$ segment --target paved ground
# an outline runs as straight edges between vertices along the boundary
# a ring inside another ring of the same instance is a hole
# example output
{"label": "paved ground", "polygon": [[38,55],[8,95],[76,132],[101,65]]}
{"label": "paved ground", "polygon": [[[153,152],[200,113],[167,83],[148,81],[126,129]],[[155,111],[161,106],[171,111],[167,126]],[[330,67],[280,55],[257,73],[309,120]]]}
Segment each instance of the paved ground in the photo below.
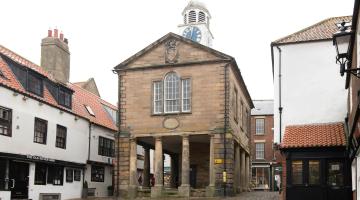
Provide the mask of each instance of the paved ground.
{"label": "paved ground", "polygon": [[[217,200],[221,199],[232,200],[279,200],[279,193],[277,192],[245,192],[247,193],[242,193],[239,195],[235,197],[219,198],[189,198],[192,200]],[[116,198],[90,198],[87,200],[116,200]],[[186,198],[174,198],[174,200],[181,200]],[[166,200],[171,200],[168,198],[166,198]],[[165,198],[164,198],[160,200],[165,200]],[[141,198],[144,199],[146,198]]]}

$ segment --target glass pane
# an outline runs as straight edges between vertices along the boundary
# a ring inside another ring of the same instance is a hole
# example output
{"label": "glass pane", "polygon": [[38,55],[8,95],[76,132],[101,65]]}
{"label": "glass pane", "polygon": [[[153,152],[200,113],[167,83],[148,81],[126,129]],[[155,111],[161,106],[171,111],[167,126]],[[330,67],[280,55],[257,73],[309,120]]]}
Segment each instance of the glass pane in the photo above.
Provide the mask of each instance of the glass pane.
{"label": "glass pane", "polygon": [[329,186],[343,186],[343,163],[339,162],[329,162],[328,165],[328,178],[327,182]]}
{"label": "glass pane", "polygon": [[255,133],[258,134],[264,134],[264,130],[265,120],[263,119],[256,119],[255,122],[256,127],[255,128]]}
{"label": "glass pane", "polygon": [[292,184],[302,184],[303,182],[303,162],[301,161],[292,161]]}
{"label": "glass pane", "polygon": [[309,163],[309,184],[316,185],[316,184],[320,184],[320,162],[316,160],[310,160]]}

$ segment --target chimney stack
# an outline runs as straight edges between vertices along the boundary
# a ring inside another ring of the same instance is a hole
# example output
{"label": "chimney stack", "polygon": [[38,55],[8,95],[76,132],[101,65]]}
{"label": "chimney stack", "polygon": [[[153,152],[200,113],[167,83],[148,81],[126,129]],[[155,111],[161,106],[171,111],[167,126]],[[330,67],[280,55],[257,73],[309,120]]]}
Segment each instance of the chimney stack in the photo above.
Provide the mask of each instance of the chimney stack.
{"label": "chimney stack", "polygon": [[65,37],[64,39],[64,35],[61,31],[59,37],[59,30],[55,28],[54,30],[48,30],[48,34],[47,37],[42,39],[41,48],[41,67],[48,71],[55,79],[61,82],[65,83],[69,82],[70,70],[70,54],[68,45],[68,41]]}

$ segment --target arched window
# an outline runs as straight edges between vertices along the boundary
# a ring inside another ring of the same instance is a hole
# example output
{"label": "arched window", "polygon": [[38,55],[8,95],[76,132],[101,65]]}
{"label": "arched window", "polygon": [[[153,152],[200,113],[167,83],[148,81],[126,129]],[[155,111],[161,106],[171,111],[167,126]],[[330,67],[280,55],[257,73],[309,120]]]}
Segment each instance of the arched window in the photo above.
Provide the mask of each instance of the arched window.
{"label": "arched window", "polygon": [[166,76],[164,80],[165,98],[164,97],[165,103],[165,112],[169,113],[174,112],[179,112],[180,110],[180,79],[177,75],[177,74],[173,72],[166,75]]}
{"label": "arched window", "polygon": [[200,11],[199,14],[199,22],[205,22],[205,13]]}
{"label": "arched window", "polygon": [[185,14],[184,17],[184,24],[188,23],[187,22],[187,14]]}
{"label": "arched window", "polygon": [[196,12],[192,10],[192,11],[189,12],[189,18],[188,22],[191,23],[197,22],[196,21]]}

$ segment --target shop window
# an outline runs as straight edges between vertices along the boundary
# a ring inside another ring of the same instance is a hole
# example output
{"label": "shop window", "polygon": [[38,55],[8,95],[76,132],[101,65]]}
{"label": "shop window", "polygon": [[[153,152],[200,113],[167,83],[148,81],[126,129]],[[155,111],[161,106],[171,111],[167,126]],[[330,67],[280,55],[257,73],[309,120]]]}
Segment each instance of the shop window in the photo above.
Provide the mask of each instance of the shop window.
{"label": "shop window", "polygon": [[47,182],[48,184],[59,185],[63,185],[63,172],[64,170],[62,166],[49,166],[48,169],[48,173]]}
{"label": "shop window", "polygon": [[12,110],[7,108],[1,107],[0,105],[0,135],[11,136],[12,118]]}
{"label": "shop window", "polygon": [[57,125],[56,140],[56,147],[66,149],[66,141],[67,131],[66,127],[60,126],[62,125]]}
{"label": "shop window", "polygon": [[79,170],[74,170],[74,181],[80,181],[81,179],[81,171]]}
{"label": "shop window", "polygon": [[314,185],[319,185],[320,183],[320,161],[316,160],[310,160],[309,163],[309,184]]}
{"label": "shop window", "polygon": [[5,175],[6,171],[6,160],[2,159],[0,159],[0,191],[3,190],[5,190],[5,181],[6,173]]}
{"label": "shop window", "polygon": [[91,181],[94,182],[104,182],[104,177],[105,171],[104,167],[100,166],[97,166],[93,165],[91,167]]}
{"label": "shop window", "polygon": [[339,162],[329,162],[328,165],[328,177],[327,182],[329,186],[337,187],[345,185],[344,184],[343,167],[343,163]]}
{"label": "shop window", "polygon": [[34,141],[35,143],[46,144],[47,132],[47,121],[39,118],[35,118],[34,133]]}
{"label": "shop window", "polygon": [[99,136],[99,143],[98,154],[103,156],[112,157],[114,156],[114,141],[110,139]]}
{"label": "shop window", "polygon": [[292,184],[297,184],[295,185],[302,184],[303,182],[303,161],[292,161],[291,165],[292,169],[291,171],[292,173]]}
{"label": "shop window", "polygon": [[40,163],[36,163],[35,168],[35,179],[34,184],[37,185],[46,185],[47,166],[46,164]]}
{"label": "shop window", "polygon": [[73,170],[71,169],[66,169],[66,182],[73,182]]}

